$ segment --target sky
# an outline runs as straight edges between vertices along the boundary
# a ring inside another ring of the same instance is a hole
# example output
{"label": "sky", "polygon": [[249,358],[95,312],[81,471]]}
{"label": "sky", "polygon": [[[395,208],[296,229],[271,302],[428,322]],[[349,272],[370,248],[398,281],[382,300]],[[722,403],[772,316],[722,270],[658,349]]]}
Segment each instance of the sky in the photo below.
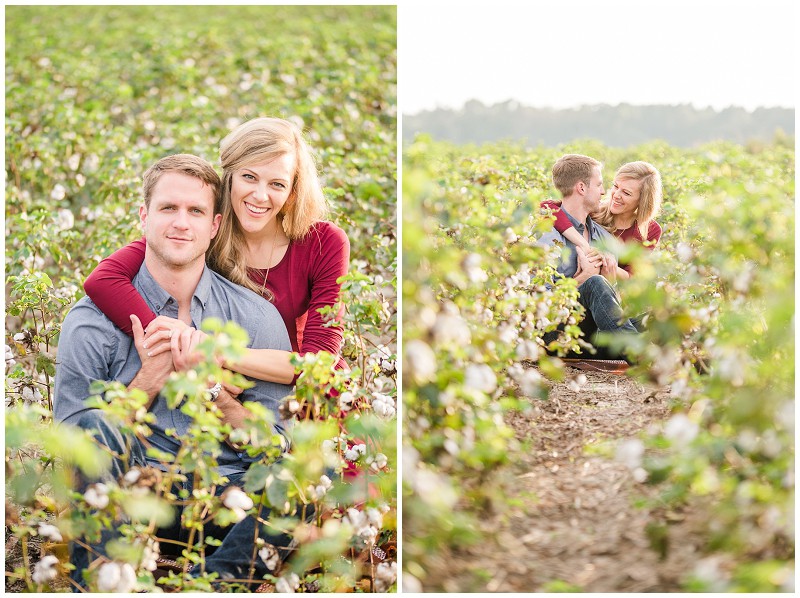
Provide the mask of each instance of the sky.
{"label": "sky", "polygon": [[718,110],[733,105],[751,110],[757,107],[795,107],[794,85],[798,76],[795,2],[791,0],[530,0],[526,2],[399,2],[399,100],[402,113],[411,114],[438,107],[459,108],[471,98],[488,105],[512,99],[526,106],[564,108],[590,104],[691,104],[698,108],[712,107]]}

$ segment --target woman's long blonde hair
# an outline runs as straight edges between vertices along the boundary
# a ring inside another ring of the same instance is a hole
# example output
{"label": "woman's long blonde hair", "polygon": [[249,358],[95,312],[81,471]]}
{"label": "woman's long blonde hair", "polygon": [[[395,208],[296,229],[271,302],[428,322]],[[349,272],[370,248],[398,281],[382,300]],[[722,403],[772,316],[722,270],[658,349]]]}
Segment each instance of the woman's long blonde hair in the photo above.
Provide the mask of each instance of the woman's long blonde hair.
{"label": "woman's long blonde hair", "polygon": [[[646,242],[650,224],[660,211],[662,200],[662,183],[660,173],[652,164],[642,161],[635,161],[623,165],[617,170],[615,178],[627,179],[641,181],[640,195],[636,211],[635,223],[641,235]],[[612,233],[617,230],[616,221],[617,215],[611,213],[610,209],[611,200],[602,203],[598,212],[591,215],[594,220]]]}
{"label": "woman's long blonde hair", "polygon": [[315,159],[300,130],[293,122],[284,119],[263,117],[244,122],[220,142],[220,159],[223,170],[220,204],[221,220],[220,228],[209,249],[208,262],[210,267],[230,280],[258,292],[262,289],[248,277],[244,233],[234,212],[231,201],[232,177],[239,169],[259,163],[266,163],[286,154],[292,154],[295,159],[295,171],[291,192],[277,218],[291,242],[304,238],[315,223],[325,219],[329,209],[318,177]]}

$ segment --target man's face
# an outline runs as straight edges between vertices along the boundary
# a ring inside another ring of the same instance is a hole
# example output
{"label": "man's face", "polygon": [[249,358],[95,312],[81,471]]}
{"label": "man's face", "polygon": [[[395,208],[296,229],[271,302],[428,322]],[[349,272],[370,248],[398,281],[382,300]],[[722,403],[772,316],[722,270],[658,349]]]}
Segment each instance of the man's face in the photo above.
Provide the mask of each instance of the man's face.
{"label": "man's face", "polygon": [[599,207],[600,201],[605,192],[603,184],[602,173],[599,167],[595,167],[584,198],[585,205],[588,211],[596,211]]}
{"label": "man's face", "polygon": [[161,177],[152,191],[149,207],[140,206],[140,216],[146,238],[148,251],[152,253],[162,265],[172,268],[182,269],[192,266],[205,259],[205,253],[218,230],[221,214],[214,214],[214,196],[212,188],[199,179],[179,172],[166,172]]}

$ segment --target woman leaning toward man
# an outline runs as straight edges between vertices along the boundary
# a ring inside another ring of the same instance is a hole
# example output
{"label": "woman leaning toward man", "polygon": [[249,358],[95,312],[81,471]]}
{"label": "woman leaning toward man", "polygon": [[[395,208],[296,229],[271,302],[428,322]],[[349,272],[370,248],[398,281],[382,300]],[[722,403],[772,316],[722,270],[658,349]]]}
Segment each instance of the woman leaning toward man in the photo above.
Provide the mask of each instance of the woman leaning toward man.
{"label": "woman leaning toward man", "polygon": [[[343,334],[340,327],[326,325],[319,308],[336,305],[341,288],[336,279],[348,273],[350,248],[346,233],[326,219],[328,211],[313,156],[298,127],[287,120],[264,117],[245,122],[223,139],[220,145],[220,160],[223,171],[220,204],[221,226],[206,255],[209,267],[231,280],[258,293],[276,306],[288,330],[293,351],[302,354],[323,351],[340,354]],[[145,344],[151,347],[173,335],[173,328],[187,339],[198,333],[189,327],[156,317],[130,282],[144,259],[145,243],[143,239],[134,242],[103,260],[85,282],[85,290],[97,306],[121,329],[132,335],[130,314],[135,314],[146,328]],[[290,351],[249,349],[238,362],[225,365],[242,374],[271,382],[291,383],[295,378]],[[163,343],[153,354],[169,349],[169,344]],[[339,355],[338,368],[347,367]]]}

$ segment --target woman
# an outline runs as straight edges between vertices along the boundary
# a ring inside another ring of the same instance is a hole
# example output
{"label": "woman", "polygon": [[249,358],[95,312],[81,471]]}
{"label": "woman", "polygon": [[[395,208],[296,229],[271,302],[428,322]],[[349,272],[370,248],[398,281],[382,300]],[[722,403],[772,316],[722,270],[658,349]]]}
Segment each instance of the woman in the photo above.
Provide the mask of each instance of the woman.
{"label": "woman", "polygon": [[[346,233],[325,219],[328,209],[316,171],[316,164],[299,128],[289,121],[276,118],[257,118],[240,125],[220,142],[220,158],[222,167],[221,226],[208,251],[208,265],[223,276],[260,294],[276,306],[288,330],[293,350],[301,354],[323,351],[339,354],[344,333],[340,327],[326,325],[318,309],[337,304],[340,288],[337,279],[348,273],[350,248]],[[145,344],[151,347],[172,336],[176,325],[156,316],[130,283],[144,259],[145,241],[140,239],[103,260],[85,282],[86,293],[111,320],[128,334],[132,334],[130,313],[137,315],[146,329]],[[239,373],[267,381],[290,383],[296,379],[288,351],[249,349],[241,360],[228,366]],[[153,354],[170,349],[163,341]],[[347,367],[340,355],[337,367]]]}
{"label": "woman", "polygon": [[[662,228],[655,219],[660,210],[663,192],[660,173],[653,165],[643,161],[635,161],[623,165],[617,170],[609,199],[601,203],[599,210],[590,215],[595,221],[624,242],[638,242],[651,251],[658,242],[662,233]],[[593,251],[582,235],[576,231],[565,214],[561,213],[559,202],[547,201],[541,204],[552,210],[556,218],[554,227],[569,240],[587,252]],[[618,278],[629,278],[632,273],[631,265],[621,265],[616,270]]]}

